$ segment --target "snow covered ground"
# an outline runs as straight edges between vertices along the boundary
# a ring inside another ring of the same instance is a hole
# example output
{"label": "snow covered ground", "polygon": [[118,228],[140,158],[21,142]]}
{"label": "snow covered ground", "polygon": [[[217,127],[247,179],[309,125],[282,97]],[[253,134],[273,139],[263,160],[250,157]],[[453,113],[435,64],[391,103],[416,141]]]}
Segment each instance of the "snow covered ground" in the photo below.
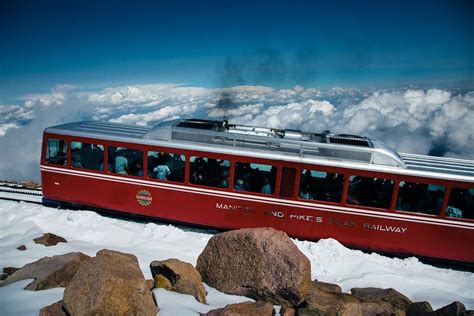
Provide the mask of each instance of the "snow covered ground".
{"label": "snow covered ground", "polygon": [[[195,265],[199,255],[212,235],[210,231],[179,227],[167,224],[134,222],[107,217],[88,211],[74,211],[54,209],[32,204],[0,201],[0,268],[9,266],[20,267],[43,257],[79,251],[94,257],[96,252],[104,248],[135,254],[146,278],[151,278],[149,263],[154,260],[177,258]],[[414,301],[428,300],[436,309],[457,300],[465,304],[467,309],[474,309],[474,273],[469,273],[437,268],[420,263],[416,258],[394,259],[374,254],[367,254],[345,248],[335,240],[328,239],[315,242],[294,240],[298,247],[311,261],[313,279],[339,284],[348,293],[352,287],[368,287],[395,288]],[[29,281],[22,281],[0,288],[0,315],[37,315],[40,308],[62,299],[63,289],[53,289],[35,292],[22,290]],[[207,286],[209,305],[202,305],[191,297],[159,289],[153,291],[161,310],[159,315],[194,315],[229,304],[251,299],[227,295]],[[61,243],[53,247],[47,247],[33,243],[33,239],[47,232],[57,234],[67,239],[68,243]],[[20,251],[15,248],[21,245],[26,245],[27,251]]]}

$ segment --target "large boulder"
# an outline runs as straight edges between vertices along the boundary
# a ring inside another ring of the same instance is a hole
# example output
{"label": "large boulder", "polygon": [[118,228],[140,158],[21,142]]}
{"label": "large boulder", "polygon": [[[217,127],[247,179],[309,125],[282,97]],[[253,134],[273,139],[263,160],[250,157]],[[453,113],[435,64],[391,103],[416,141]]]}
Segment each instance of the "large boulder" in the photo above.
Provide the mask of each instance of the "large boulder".
{"label": "large boulder", "polygon": [[63,299],[63,307],[69,315],[155,315],[158,311],[139,266],[137,259],[134,255],[108,250],[102,250],[97,253],[96,257],[92,258],[82,265],[80,267],[74,277],[65,289]]}
{"label": "large boulder", "polygon": [[[162,282],[167,285],[162,287],[179,293],[192,295],[201,303],[206,304],[206,292],[202,282],[201,276],[197,270],[189,263],[184,262],[177,259],[169,259],[162,261],[154,261],[150,264],[150,268],[152,275],[155,280],[155,286],[159,287]],[[163,279],[164,277],[169,283],[169,284]]]}
{"label": "large boulder", "polygon": [[273,303],[277,305],[296,306],[305,298],[311,287],[311,269],[309,261],[284,232],[278,231],[271,228],[256,228],[254,229],[243,229],[226,232],[214,235],[198,258],[197,267],[202,277],[204,282],[217,289],[228,294],[241,295]]}
{"label": "large boulder", "polygon": [[252,302],[245,302],[234,304],[230,304],[222,308],[212,310],[202,316],[246,316],[250,315],[257,316],[272,316],[273,312],[273,308],[272,304],[262,301]]}
{"label": "large boulder", "polygon": [[0,286],[4,286],[20,280],[34,278],[35,280],[26,286],[25,289],[35,291],[59,287],[65,287],[72,279],[80,266],[91,257],[79,252],[49,257],[45,257],[35,262],[27,264],[18,270],[14,271],[5,281],[0,284]]}
{"label": "large boulder", "polygon": [[43,236],[33,239],[36,244],[40,244],[44,245],[48,247],[50,246],[54,246],[60,242],[68,243],[67,242],[67,240],[60,236],[50,233],[45,233]]}

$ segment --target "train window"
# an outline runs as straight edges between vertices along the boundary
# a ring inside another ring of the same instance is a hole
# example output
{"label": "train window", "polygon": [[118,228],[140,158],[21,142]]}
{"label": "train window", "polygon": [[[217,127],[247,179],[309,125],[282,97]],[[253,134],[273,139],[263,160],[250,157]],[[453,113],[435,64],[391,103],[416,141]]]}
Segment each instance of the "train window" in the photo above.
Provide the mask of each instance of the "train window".
{"label": "train window", "polygon": [[401,181],[399,187],[399,191],[396,205],[396,209],[402,211],[413,212],[436,215],[440,212],[445,190],[444,186],[422,183]]}
{"label": "train window", "polygon": [[214,187],[227,188],[229,183],[229,178],[230,162],[227,160],[220,160],[211,158],[191,156],[190,161],[190,181],[192,184],[196,184]]}
{"label": "train window", "polygon": [[299,190],[299,197],[302,199],[307,199],[334,202],[341,202],[343,187],[345,179],[344,175],[336,173],[331,173],[320,171],[305,169],[301,171]]}
{"label": "train window", "polygon": [[46,158],[46,162],[49,163],[59,165],[66,165],[67,163],[67,145],[66,141],[62,140],[54,139],[48,139],[47,145]]}
{"label": "train window", "polygon": [[390,205],[394,184],[393,180],[368,177],[356,176],[352,175],[350,178],[347,200],[348,204],[365,206],[388,209]]}
{"label": "train window", "polygon": [[452,188],[451,191],[447,207],[446,208],[446,216],[448,217],[459,218],[474,219],[474,188],[467,189],[457,188]]}
{"label": "train window", "polygon": [[113,173],[136,176],[143,176],[143,154],[141,150],[132,149],[128,149],[123,147],[108,147],[108,170]]}
{"label": "train window", "polygon": [[71,158],[72,166],[76,168],[81,168],[93,170],[104,170],[104,164],[103,166],[104,158],[104,147],[103,145],[71,141]]}
{"label": "train window", "polygon": [[147,155],[148,157],[148,162],[147,173],[148,177],[154,179],[171,181],[182,182],[184,181],[185,165],[185,155],[173,154],[163,152],[149,151]]}
{"label": "train window", "polygon": [[261,193],[266,194],[273,194],[275,189],[276,171],[277,171],[276,167],[270,165],[253,163],[248,163],[236,162],[235,166],[235,170],[234,189],[240,191],[244,191]]}

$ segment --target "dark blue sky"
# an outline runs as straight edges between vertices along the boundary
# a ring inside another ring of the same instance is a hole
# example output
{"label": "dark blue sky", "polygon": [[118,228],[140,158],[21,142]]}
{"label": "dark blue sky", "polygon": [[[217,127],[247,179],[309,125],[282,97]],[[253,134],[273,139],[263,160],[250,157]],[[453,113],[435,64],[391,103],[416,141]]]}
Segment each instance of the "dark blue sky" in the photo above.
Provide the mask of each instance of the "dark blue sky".
{"label": "dark blue sky", "polygon": [[107,86],[129,84],[167,82],[210,87],[218,87],[239,84],[257,84],[278,87],[291,87],[297,84],[309,87],[351,86],[360,87],[371,86],[388,88],[414,84],[429,87],[472,87],[474,80],[474,1],[257,1],[196,1],[191,3],[182,1],[35,1],[0,0],[0,104],[25,94],[46,92],[57,84],[73,84],[85,89],[96,89]]}

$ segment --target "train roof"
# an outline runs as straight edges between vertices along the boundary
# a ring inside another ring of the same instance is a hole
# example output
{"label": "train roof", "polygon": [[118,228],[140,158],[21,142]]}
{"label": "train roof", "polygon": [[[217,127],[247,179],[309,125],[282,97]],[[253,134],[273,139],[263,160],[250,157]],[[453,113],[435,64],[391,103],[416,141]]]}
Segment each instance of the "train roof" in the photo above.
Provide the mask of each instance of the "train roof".
{"label": "train roof", "polygon": [[474,182],[474,161],[470,160],[400,153],[371,138],[354,135],[336,134],[326,131],[320,133],[304,132],[297,130],[266,128],[234,124],[230,124],[226,121],[218,121],[191,119],[178,119],[162,122],[154,127],[95,121],[89,121],[69,123],[47,128],[44,132],[110,140],[115,141],[122,141],[161,146],[236,154],[257,157],[325,164],[335,166],[409,174]]}

